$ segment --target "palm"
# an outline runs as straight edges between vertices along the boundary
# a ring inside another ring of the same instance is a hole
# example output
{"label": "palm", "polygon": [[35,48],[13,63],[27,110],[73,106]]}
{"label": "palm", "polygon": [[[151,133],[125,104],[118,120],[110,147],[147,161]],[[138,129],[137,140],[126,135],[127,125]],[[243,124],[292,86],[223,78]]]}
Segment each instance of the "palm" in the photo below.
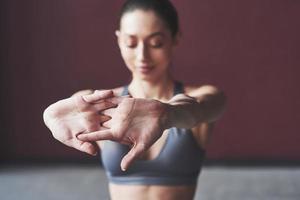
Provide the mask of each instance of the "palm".
{"label": "palm", "polygon": [[57,139],[61,139],[62,141],[66,141],[71,139],[75,136],[81,133],[98,129],[100,127],[99,124],[96,109],[87,103],[83,101],[81,97],[77,96],[79,97],[74,97],[62,100],[54,104],[51,108],[54,112],[53,121],[54,128],[53,134]]}
{"label": "palm", "polygon": [[163,130],[160,124],[160,110],[158,110],[158,102],[153,100],[139,99],[128,99],[120,104],[115,113],[112,117],[112,121],[105,123],[110,125],[112,133],[114,139],[118,141],[131,143],[131,144],[144,146],[147,150],[161,135]]}
{"label": "palm", "polygon": [[94,131],[101,130],[100,124],[105,121],[109,119],[107,116],[99,115],[99,113],[103,110],[111,107],[115,105],[104,101],[100,101],[93,103],[89,103],[81,96],[75,96],[57,102],[48,107],[45,112],[45,120],[54,137],[61,142],[67,145],[90,154],[96,154],[96,147],[92,143],[88,142],[84,142],[77,139],[77,135]]}
{"label": "palm", "polygon": [[130,164],[145,151],[162,135],[164,128],[165,108],[161,102],[154,100],[141,99],[127,98],[120,103],[117,108],[107,111],[110,116],[111,114],[112,119],[103,125],[109,129],[88,134],[82,134],[79,138],[84,141],[95,141],[108,139],[127,144],[132,145],[132,147],[128,154],[123,158],[121,165],[122,169],[127,169]]}

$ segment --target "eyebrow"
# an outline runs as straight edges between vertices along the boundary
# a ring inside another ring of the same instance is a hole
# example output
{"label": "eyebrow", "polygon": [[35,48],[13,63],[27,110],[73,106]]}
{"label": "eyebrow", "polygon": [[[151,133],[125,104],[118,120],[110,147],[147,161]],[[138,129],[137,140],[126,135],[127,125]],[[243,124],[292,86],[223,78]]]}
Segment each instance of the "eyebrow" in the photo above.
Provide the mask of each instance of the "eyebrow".
{"label": "eyebrow", "polygon": [[[155,32],[153,33],[148,36],[147,37],[147,38],[151,38],[157,36],[165,37],[165,34],[162,32]],[[125,33],[125,35],[129,36],[130,37],[136,37],[136,35],[128,34]]]}
{"label": "eyebrow", "polygon": [[151,34],[147,37],[149,38],[157,36],[160,36],[165,37],[165,34],[161,32],[155,32]]}

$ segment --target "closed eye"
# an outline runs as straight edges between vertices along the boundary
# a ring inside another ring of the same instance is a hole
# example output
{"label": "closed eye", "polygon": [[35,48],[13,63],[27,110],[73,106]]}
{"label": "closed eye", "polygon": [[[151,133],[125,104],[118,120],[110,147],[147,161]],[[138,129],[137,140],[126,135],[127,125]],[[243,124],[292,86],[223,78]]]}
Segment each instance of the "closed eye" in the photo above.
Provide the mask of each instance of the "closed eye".
{"label": "closed eye", "polygon": [[126,47],[131,48],[135,48],[137,45],[137,43],[135,39],[130,37],[128,38],[126,38],[124,42],[126,46]]}
{"label": "closed eye", "polygon": [[149,40],[149,46],[153,48],[159,48],[163,46],[163,41],[161,37],[162,36],[155,36]]}
{"label": "closed eye", "polygon": [[155,42],[157,43],[152,43],[150,44],[152,48],[161,48],[163,45],[163,43],[159,42]]}

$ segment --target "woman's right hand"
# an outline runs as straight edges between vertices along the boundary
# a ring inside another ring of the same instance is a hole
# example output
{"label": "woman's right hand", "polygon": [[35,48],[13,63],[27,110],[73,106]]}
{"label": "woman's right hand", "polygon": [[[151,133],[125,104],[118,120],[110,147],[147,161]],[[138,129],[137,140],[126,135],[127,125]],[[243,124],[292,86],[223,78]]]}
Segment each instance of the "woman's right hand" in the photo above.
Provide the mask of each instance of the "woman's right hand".
{"label": "woman's right hand", "polygon": [[115,104],[110,101],[106,101],[106,99],[115,97],[111,90],[107,90],[103,91],[95,91],[93,94],[81,96],[73,96],[69,98],[61,100],[51,105],[45,110],[43,115],[44,121],[47,126],[51,131],[54,137],[55,138],[64,144],[86,153],[93,155],[97,155],[98,147],[94,143],[90,142],[85,142],[77,139],[78,134],[87,133],[106,129],[100,125],[111,118],[100,113],[104,110],[117,106],[117,104]]}

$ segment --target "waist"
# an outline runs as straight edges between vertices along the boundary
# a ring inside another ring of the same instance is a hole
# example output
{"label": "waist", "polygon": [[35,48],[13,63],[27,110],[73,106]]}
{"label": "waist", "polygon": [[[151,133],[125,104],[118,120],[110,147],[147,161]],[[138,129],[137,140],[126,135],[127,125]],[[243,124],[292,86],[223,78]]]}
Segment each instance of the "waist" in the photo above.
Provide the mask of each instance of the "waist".
{"label": "waist", "polygon": [[197,182],[198,175],[199,173],[198,172],[187,176],[179,176],[175,174],[171,176],[164,176],[160,175],[154,176],[153,175],[149,176],[130,175],[124,176],[110,176],[109,173],[107,175],[109,182],[113,184],[124,185],[153,185],[170,186],[191,185],[195,185]]}
{"label": "waist", "polygon": [[112,200],[120,200],[118,199],[127,200],[138,200],[142,199],[147,200],[181,200],[183,199],[188,200],[192,200],[194,196],[195,192],[196,184],[192,185],[171,186],[149,185],[122,185],[114,184],[110,183],[109,186],[111,197]]}

